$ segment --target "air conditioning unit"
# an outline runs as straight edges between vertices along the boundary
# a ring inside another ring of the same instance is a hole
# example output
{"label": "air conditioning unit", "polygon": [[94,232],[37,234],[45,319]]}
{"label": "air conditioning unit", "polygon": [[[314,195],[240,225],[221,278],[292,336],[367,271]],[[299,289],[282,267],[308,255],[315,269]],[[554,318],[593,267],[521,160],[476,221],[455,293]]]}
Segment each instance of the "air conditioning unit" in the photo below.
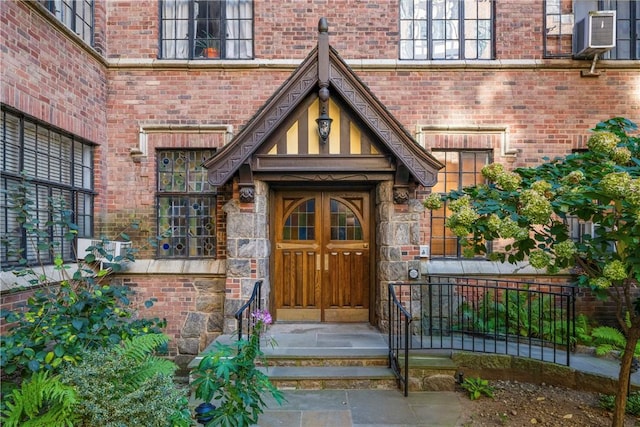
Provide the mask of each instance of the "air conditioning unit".
{"label": "air conditioning unit", "polygon": [[[101,245],[105,252],[113,257],[112,259],[118,256],[125,256],[128,250],[132,248],[132,243],[128,242],[104,240],[87,238],[77,238],[77,255],[78,259],[85,259],[90,247],[97,247]],[[107,258],[94,248],[92,252],[98,261],[109,261]]]}
{"label": "air conditioning unit", "polygon": [[588,58],[593,57],[597,54],[601,54],[615,47],[616,39],[616,11],[589,11],[587,15],[583,19],[578,20],[574,28],[574,57],[581,58]]}

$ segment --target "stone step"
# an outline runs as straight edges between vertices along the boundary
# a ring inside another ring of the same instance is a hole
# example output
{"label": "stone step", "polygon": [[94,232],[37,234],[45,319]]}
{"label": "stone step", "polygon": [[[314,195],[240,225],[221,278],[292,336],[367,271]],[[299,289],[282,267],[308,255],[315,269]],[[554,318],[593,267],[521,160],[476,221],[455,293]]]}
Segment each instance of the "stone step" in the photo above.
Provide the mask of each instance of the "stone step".
{"label": "stone step", "polygon": [[388,358],[386,354],[338,355],[337,354],[331,355],[298,355],[290,354],[288,355],[267,355],[265,360],[258,361],[258,365],[273,367],[369,367],[388,367]]}
{"label": "stone step", "polygon": [[[331,325],[277,324],[272,330],[271,338],[276,342],[265,340],[260,346],[265,358],[259,364],[260,368],[278,388],[285,390],[360,389],[398,389],[398,382],[393,372],[388,366],[388,348],[385,335],[371,330],[368,325],[351,325],[345,330],[343,325]],[[450,358],[450,353],[417,353],[412,351],[409,360],[409,382],[411,390],[436,389],[453,389],[457,368]],[[228,343],[236,337],[230,336],[220,336],[217,341]],[[197,364],[199,357],[191,365]]]}
{"label": "stone step", "polygon": [[[408,382],[410,391],[454,391],[456,386],[456,376],[458,371],[458,367],[449,356],[430,354],[416,353],[409,356],[409,365]],[[404,366],[403,358],[400,362],[401,370]]]}
{"label": "stone step", "polygon": [[282,390],[310,390],[333,389],[377,389],[392,390],[397,388],[397,381],[391,369],[384,367],[342,366],[310,366],[304,367],[272,366],[259,368],[270,378],[272,383]]}

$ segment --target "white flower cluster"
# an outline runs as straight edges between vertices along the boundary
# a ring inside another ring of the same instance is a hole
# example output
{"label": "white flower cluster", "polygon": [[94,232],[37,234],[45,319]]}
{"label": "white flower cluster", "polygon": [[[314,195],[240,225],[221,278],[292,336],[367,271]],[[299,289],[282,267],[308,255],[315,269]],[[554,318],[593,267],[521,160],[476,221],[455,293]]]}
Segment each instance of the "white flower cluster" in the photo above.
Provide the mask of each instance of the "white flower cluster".
{"label": "white flower cluster", "polygon": [[550,201],[542,194],[535,190],[532,189],[523,191],[520,198],[521,204],[521,213],[529,218],[533,222],[539,224],[546,224],[549,220],[553,212],[553,211]]}
{"label": "white flower cluster", "polygon": [[613,133],[604,131],[600,131],[594,133],[589,139],[587,143],[587,147],[594,152],[608,155],[612,155],[617,146],[620,141],[617,135]]}

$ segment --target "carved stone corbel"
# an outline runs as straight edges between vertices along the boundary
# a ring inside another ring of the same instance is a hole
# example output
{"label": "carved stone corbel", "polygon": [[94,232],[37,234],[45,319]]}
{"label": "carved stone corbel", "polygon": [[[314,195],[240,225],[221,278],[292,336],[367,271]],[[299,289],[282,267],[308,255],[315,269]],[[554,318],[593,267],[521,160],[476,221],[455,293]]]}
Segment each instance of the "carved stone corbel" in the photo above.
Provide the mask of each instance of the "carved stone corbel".
{"label": "carved stone corbel", "polygon": [[252,170],[250,164],[245,163],[240,166],[239,171],[239,197],[241,202],[246,203],[250,203],[254,202],[255,196],[255,186],[253,181]]}
{"label": "carved stone corbel", "polygon": [[404,204],[408,203],[410,196],[410,174],[408,169],[402,164],[398,164],[395,175],[394,179],[393,194],[394,203],[399,204]]}
{"label": "carved stone corbel", "polygon": [[239,197],[241,202],[244,203],[253,203],[255,198],[255,191],[254,187],[240,187],[239,192]]}

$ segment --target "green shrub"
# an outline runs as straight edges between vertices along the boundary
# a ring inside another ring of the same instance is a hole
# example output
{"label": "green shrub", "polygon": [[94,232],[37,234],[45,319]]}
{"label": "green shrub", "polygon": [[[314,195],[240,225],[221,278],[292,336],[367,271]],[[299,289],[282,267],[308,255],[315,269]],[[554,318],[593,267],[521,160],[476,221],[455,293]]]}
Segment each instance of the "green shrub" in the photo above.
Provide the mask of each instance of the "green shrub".
{"label": "green shrub", "polygon": [[[626,409],[626,413],[640,418],[640,392],[633,392],[628,396],[627,400]],[[600,407],[610,411],[614,410],[615,404],[615,395],[601,395],[599,401]]]}
{"label": "green shrub", "polygon": [[17,374],[22,376],[44,369],[56,371],[63,361],[75,363],[81,360],[86,349],[108,347],[118,343],[122,340],[142,334],[160,332],[167,322],[156,319],[132,319],[134,311],[129,308],[131,291],[128,287],[107,285],[95,286],[84,283],[73,283],[65,281],[58,286],[49,287],[39,290],[28,300],[24,311],[3,312],[1,316],[7,323],[13,323],[8,333],[0,338],[1,353],[0,366],[5,375]]}
{"label": "green shrub", "polygon": [[484,379],[471,377],[469,378],[465,378],[461,386],[464,390],[468,391],[470,399],[475,400],[479,399],[483,395],[492,398],[494,397],[494,390],[492,386],[490,386],[489,381]]}
{"label": "green shrub", "polygon": [[[186,391],[176,386],[171,376],[177,367],[173,362],[151,355],[152,350],[168,340],[167,336],[156,334],[149,334],[135,337],[110,350],[102,349],[89,351],[76,366],[67,365],[63,371],[64,382],[77,390],[78,400],[75,409],[80,419],[76,426],[83,427],[97,426],[106,427],[136,426],[155,427],[173,426],[171,419],[180,419],[179,413],[185,408],[184,398]],[[186,426],[191,424],[176,424]]]}

